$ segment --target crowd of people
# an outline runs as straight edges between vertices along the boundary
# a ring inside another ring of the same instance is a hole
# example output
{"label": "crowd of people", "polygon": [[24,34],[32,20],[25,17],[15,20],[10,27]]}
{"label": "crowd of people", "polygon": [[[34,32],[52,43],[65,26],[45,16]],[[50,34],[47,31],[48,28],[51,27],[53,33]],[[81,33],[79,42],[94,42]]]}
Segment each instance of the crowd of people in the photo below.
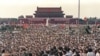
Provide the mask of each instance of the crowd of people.
{"label": "crowd of people", "polygon": [[[94,30],[92,30],[96,33],[87,34],[81,34],[81,31],[78,35],[77,30],[79,29],[77,28],[72,27],[72,29],[76,31],[75,33],[71,34],[72,33],[68,34],[66,34],[70,32],[70,29],[67,27],[59,25],[47,26],[41,25],[42,24],[38,25],[30,25],[29,28],[25,29],[16,29],[13,31],[9,31],[1,32],[0,35],[0,52],[2,56],[4,56],[4,53],[10,53],[6,55],[11,56],[94,56],[98,55],[100,56],[100,33],[98,28],[97,28]],[[95,31],[96,29],[96,32]]]}

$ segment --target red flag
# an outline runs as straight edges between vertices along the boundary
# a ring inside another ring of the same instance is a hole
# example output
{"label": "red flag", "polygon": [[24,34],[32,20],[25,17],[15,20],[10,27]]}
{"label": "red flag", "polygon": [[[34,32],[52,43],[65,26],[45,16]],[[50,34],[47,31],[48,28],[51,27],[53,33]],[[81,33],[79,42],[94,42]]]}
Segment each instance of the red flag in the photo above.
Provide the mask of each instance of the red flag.
{"label": "red flag", "polygon": [[26,29],[30,26],[27,24],[23,24],[23,28]]}
{"label": "red flag", "polygon": [[61,28],[65,28],[65,24],[61,24],[60,27]]}

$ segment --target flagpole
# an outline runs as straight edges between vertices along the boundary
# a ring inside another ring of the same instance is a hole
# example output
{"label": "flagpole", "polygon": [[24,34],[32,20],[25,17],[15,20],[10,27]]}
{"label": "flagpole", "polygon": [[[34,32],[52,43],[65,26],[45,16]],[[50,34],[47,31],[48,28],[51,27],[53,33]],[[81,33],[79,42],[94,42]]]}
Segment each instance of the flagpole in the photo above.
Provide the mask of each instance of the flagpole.
{"label": "flagpole", "polygon": [[78,0],[78,20],[80,17],[80,0]]}
{"label": "flagpole", "polygon": [[97,18],[95,16],[95,37],[98,37],[96,36],[96,32],[97,22]]}
{"label": "flagpole", "polygon": [[79,25],[80,13],[80,0],[78,0],[78,18],[77,23],[79,32],[78,33],[78,44],[80,41],[80,35],[79,37],[80,34]]}

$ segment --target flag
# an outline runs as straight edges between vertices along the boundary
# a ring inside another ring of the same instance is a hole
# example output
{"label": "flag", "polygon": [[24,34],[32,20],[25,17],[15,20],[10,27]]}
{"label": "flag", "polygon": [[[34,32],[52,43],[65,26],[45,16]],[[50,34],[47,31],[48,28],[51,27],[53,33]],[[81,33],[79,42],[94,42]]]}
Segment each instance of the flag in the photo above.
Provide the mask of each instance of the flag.
{"label": "flag", "polygon": [[23,24],[23,28],[26,29],[30,26],[27,24]]}
{"label": "flag", "polygon": [[65,28],[66,27],[65,24],[61,24],[60,27],[61,28]]}

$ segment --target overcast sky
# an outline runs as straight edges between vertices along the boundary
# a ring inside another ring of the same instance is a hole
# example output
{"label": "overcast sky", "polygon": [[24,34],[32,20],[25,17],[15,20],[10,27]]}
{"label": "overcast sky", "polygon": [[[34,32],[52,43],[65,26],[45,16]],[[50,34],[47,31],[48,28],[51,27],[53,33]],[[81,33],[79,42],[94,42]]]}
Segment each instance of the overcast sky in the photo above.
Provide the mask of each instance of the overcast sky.
{"label": "overcast sky", "polygon": [[[16,18],[21,15],[25,15],[23,16],[28,15],[33,15],[34,11],[36,10],[37,6],[40,7],[60,7],[61,5],[62,9],[66,15],[74,15],[72,16],[77,17],[77,8],[78,10],[77,6],[78,8],[77,4],[78,6],[78,0],[0,0],[0,17],[16,17]],[[80,0],[81,2],[81,17],[96,17],[94,16],[99,17],[100,17],[100,0]]]}

